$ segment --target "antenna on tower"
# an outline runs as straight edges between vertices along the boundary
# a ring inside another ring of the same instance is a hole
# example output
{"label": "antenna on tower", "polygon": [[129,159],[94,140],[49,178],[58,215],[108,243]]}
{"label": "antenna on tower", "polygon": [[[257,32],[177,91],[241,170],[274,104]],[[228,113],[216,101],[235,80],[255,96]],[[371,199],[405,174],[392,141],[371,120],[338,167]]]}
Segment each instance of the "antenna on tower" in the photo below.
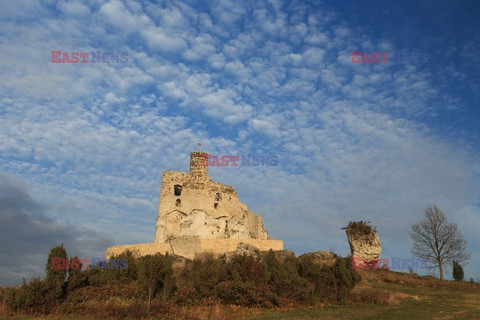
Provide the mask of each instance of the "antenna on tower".
{"label": "antenna on tower", "polygon": [[201,152],[202,151],[201,148],[202,145],[201,142],[197,142],[197,143],[199,147],[199,151]]}

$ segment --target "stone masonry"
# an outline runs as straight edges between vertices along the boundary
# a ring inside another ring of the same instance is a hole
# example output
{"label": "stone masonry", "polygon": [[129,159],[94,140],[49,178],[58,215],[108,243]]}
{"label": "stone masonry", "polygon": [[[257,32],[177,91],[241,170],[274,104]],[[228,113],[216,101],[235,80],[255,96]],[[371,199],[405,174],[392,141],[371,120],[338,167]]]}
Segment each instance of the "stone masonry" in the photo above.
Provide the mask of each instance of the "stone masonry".
{"label": "stone masonry", "polygon": [[237,247],[244,245],[254,246],[261,251],[276,250],[283,250],[283,241],[270,239],[263,225],[262,218],[252,213],[245,204],[241,203],[234,188],[211,180],[208,174],[208,166],[204,165],[207,154],[202,152],[191,152],[190,157],[190,172],[164,171],[162,178],[159,212],[156,222],[156,231],[154,243],[109,247],[106,252],[107,258],[127,250],[131,251],[138,256],[159,253],[170,253],[192,259],[199,253],[208,253],[219,254],[236,251]]}

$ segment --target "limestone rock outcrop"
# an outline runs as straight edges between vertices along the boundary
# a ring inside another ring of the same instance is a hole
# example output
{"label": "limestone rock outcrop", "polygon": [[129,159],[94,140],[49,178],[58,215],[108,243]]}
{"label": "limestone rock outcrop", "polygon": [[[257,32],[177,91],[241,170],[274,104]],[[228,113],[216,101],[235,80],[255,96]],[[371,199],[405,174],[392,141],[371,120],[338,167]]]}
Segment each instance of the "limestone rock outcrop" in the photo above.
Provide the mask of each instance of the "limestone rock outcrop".
{"label": "limestone rock outcrop", "polygon": [[311,258],[314,263],[323,266],[333,266],[335,263],[337,256],[337,255],[332,252],[328,251],[315,251],[317,252],[306,253],[299,256],[299,259],[302,259],[303,257],[307,257]]}
{"label": "limestone rock outcrop", "polygon": [[380,257],[382,248],[381,246],[380,239],[377,233],[375,228],[371,227],[368,223],[363,221],[357,222],[350,222],[346,228],[346,232],[351,252],[351,256],[354,258],[359,258],[356,263],[357,265],[361,264],[366,261],[370,262],[373,261],[378,261]]}

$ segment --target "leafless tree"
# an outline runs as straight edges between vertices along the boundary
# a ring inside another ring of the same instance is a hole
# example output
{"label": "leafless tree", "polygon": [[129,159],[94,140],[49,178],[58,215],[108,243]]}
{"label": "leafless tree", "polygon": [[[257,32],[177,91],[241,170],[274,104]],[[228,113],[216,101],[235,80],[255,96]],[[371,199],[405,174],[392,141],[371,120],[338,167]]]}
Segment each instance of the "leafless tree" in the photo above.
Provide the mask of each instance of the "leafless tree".
{"label": "leafless tree", "polygon": [[443,281],[443,271],[445,265],[452,264],[453,260],[460,262],[468,262],[470,255],[466,251],[466,242],[455,223],[448,223],[445,214],[437,207],[433,205],[425,209],[423,219],[420,223],[412,225],[412,229],[410,236],[414,242],[411,251],[414,256],[426,260],[434,266],[439,268],[440,278]]}

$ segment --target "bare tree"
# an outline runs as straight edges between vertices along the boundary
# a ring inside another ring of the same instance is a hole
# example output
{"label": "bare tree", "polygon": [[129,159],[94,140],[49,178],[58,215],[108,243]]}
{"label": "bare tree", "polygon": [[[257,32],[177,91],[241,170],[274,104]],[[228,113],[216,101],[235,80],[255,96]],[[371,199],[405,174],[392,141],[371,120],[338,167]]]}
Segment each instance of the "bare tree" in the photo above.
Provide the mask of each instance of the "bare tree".
{"label": "bare tree", "polygon": [[454,260],[460,262],[467,262],[471,256],[466,251],[466,242],[457,227],[456,223],[448,223],[445,215],[439,208],[434,205],[425,209],[423,219],[420,223],[412,225],[412,229],[410,236],[414,242],[411,251],[414,256],[426,260],[434,266],[439,268],[440,275],[440,279],[443,280],[443,274],[444,266],[448,264],[452,264]]}

